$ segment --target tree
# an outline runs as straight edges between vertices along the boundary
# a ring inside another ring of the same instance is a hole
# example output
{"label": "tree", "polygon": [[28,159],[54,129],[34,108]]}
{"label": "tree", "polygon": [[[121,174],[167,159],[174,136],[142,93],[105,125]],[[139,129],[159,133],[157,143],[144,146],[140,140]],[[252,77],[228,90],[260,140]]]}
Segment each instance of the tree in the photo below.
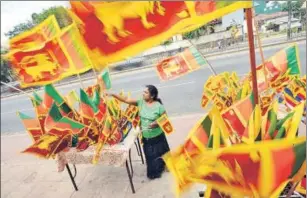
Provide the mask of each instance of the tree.
{"label": "tree", "polygon": [[291,10],[295,12],[299,11],[303,4],[305,0],[299,0],[295,1],[292,1],[290,6],[289,3],[286,3],[282,4],[282,11],[287,12],[288,12],[291,6],[292,9]]}
{"label": "tree", "polygon": [[45,9],[40,13],[33,13],[31,16],[32,20],[24,23],[19,24],[13,27],[13,29],[4,34],[10,38],[14,37],[26,31],[31,29],[35,26],[39,24],[49,17],[51,15],[55,15],[55,17],[60,27],[61,28],[65,27],[71,24],[72,22],[72,20],[65,8],[61,6],[58,6],[54,7],[50,7],[49,9]]}
{"label": "tree", "polygon": [[5,36],[8,36],[10,38],[14,37],[20,34],[21,33],[31,29],[34,27],[34,23],[33,25],[32,21],[27,21],[27,22],[19,24],[13,27],[14,28],[6,33],[5,32]]}
{"label": "tree", "polygon": [[8,60],[3,57],[3,55],[7,53],[8,51],[5,49],[1,48],[1,81],[6,83],[10,82],[13,78],[14,77],[13,72],[11,68]]}
{"label": "tree", "polygon": [[46,9],[44,10],[40,13],[39,14],[35,13],[32,14],[32,20],[35,25],[39,24],[49,17],[51,15],[55,15],[55,17],[60,27],[61,28],[65,27],[71,24],[72,22],[72,20],[65,8],[61,6],[56,6],[58,7],[52,7],[46,10]]}

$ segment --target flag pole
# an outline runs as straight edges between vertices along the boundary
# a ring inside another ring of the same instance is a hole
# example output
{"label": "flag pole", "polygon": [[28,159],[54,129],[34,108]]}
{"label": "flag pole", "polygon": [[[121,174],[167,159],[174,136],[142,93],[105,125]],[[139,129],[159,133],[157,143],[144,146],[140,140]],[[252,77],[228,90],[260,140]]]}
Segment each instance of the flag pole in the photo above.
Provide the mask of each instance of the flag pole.
{"label": "flag pole", "polygon": [[80,74],[81,73],[77,73],[78,78],[81,85],[81,88],[84,89],[84,85],[81,79]]}
{"label": "flag pole", "polygon": [[[254,21],[257,38],[257,40],[259,47],[259,49],[261,58],[263,67],[263,71],[265,80],[265,83],[268,84],[268,83],[265,67],[265,62],[262,46],[261,39],[259,33],[258,26],[258,22],[255,17],[255,14],[253,15],[254,17]],[[255,11],[253,12],[255,13]]]}
{"label": "flag pole", "polygon": [[3,82],[2,80],[1,83],[2,84],[13,89],[22,93],[26,95],[31,98],[33,97],[28,93],[24,91],[13,86]]}
{"label": "flag pole", "polygon": [[188,40],[191,45],[192,46],[196,49],[199,54],[204,58],[207,63],[209,67],[209,68],[215,77],[217,74],[215,70],[214,70],[212,66],[208,61],[206,57],[197,49],[196,45],[194,45],[190,39]]}
{"label": "flag pole", "polygon": [[252,13],[252,8],[248,8],[247,7],[246,12],[247,30],[249,46],[250,62],[251,66],[252,80],[253,90],[254,96],[254,100],[256,105],[259,104],[258,99],[258,89],[257,82],[256,63],[255,54],[254,37],[253,32]]}

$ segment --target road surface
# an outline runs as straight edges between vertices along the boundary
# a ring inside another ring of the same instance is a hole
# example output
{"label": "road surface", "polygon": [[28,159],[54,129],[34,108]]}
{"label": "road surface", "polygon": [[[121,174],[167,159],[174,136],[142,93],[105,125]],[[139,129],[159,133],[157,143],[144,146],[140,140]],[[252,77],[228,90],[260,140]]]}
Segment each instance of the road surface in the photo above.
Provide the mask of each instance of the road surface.
{"label": "road surface", "polygon": [[[163,102],[167,111],[170,116],[191,114],[205,112],[200,106],[200,101],[204,84],[210,75],[212,75],[208,67],[204,67],[199,70],[175,80],[161,83],[154,69],[141,69],[137,71],[120,74],[111,77],[112,79],[112,92],[118,92],[122,89],[125,91],[130,91],[133,97],[140,97],[145,84],[155,84],[159,89],[159,95]],[[17,117],[16,112],[20,111],[32,116],[34,116],[32,105],[28,97],[23,95],[21,96],[15,96],[8,98],[1,99],[1,134],[8,133],[25,131],[25,130],[19,118]],[[240,77],[250,71],[249,55],[247,50],[233,54],[224,54],[218,57],[213,57],[208,59],[208,60],[218,74],[225,71],[235,71]],[[300,53],[301,66],[302,70],[302,74],[306,74],[306,42],[304,41],[298,44]],[[80,89],[80,83],[72,84],[58,87],[59,92],[65,94],[72,90],[76,90]],[[265,58],[268,58],[287,45],[282,45],[264,49]],[[90,86],[94,81],[90,79],[89,81],[83,82],[84,86]],[[260,64],[261,61],[259,53],[257,53],[257,64]],[[42,94],[44,92],[40,91],[38,93]]]}

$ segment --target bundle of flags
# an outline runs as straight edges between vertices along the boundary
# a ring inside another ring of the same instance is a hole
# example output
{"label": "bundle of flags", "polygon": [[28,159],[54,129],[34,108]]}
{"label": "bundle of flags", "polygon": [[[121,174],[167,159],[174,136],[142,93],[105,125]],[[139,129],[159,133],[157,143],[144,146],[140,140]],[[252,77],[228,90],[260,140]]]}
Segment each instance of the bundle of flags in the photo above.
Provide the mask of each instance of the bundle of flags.
{"label": "bundle of flags", "polygon": [[302,119],[306,102],[303,101],[289,113],[279,117],[279,111],[284,106],[276,101],[271,104],[267,113],[261,117],[261,110],[260,106],[253,103],[253,93],[249,96],[229,107],[226,111],[221,113],[214,104],[208,114],[199,121],[191,130],[184,144],[177,149],[165,155],[164,159],[170,171],[176,179],[177,192],[181,193],[194,183],[203,183],[207,185],[206,196],[211,197],[210,192],[218,191],[223,194],[235,197],[242,197],[246,196],[259,197],[275,197],[280,194],[289,182],[299,182],[305,174],[306,146],[306,137],[298,137],[298,129]]}
{"label": "bundle of flags", "polygon": [[[277,53],[265,62],[265,66],[261,65],[257,68],[257,75],[258,89],[260,100],[260,106],[263,111],[261,112],[265,114],[269,105],[272,101],[274,97],[279,97],[281,102],[285,103],[289,108],[293,108],[301,101],[306,99],[305,86],[306,88],[306,76],[300,78],[300,66],[297,45],[293,44]],[[214,103],[219,109],[221,111],[225,110],[236,102],[241,100],[252,92],[251,72],[245,78],[239,79],[235,72],[231,73],[225,72],[215,76],[211,76],[204,85],[203,95],[201,101],[201,107],[206,108],[210,103]]]}
{"label": "bundle of flags", "polygon": [[[306,162],[306,135],[299,132],[299,126],[306,122],[306,76],[300,77],[299,60],[296,44],[280,52],[268,61],[269,68],[263,73],[267,75],[268,85],[259,85],[264,82],[258,82],[259,97],[259,104],[255,104],[254,96],[249,76],[240,80],[236,74],[226,72],[209,78],[205,84],[202,100],[202,107],[207,108],[210,112],[198,121],[191,130],[183,145],[167,154],[163,157],[168,168],[175,178],[176,182],[176,190],[178,195],[186,190],[194,183],[204,183],[207,187],[204,197],[277,197],[284,192],[285,187],[289,184],[299,183],[297,191],[306,195],[306,189],[303,185],[306,181],[305,174]],[[257,75],[257,78],[264,78]]]}
{"label": "bundle of flags", "polygon": [[[35,119],[19,111],[18,114],[33,141],[32,145],[22,152],[33,154],[46,159],[53,157],[60,152],[67,151],[72,147],[76,147],[76,150],[80,152],[85,150],[90,146],[100,146],[106,144],[114,145],[123,141],[132,127],[137,127],[139,123],[138,114],[138,108],[134,106],[128,106],[125,110],[121,107],[120,102],[115,99],[108,99],[103,96],[103,90],[111,88],[110,76],[108,70],[101,73],[97,80],[97,84],[84,89],[80,89],[80,98],[75,91],[69,92],[66,96],[62,96],[51,83],[45,86],[45,93],[43,98],[35,92],[33,93],[32,102],[36,115]],[[91,94],[87,93],[87,90],[91,90]]]}

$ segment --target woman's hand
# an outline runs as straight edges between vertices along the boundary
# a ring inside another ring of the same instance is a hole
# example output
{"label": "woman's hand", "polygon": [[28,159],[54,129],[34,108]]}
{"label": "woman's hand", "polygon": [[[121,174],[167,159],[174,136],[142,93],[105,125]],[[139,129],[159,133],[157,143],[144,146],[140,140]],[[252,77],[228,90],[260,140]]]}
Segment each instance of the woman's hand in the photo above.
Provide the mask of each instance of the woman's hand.
{"label": "woman's hand", "polygon": [[157,121],[153,122],[150,124],[149,124],[148,128],[151,129],[157,128],[158,126],[159,125],[155,122]]}

